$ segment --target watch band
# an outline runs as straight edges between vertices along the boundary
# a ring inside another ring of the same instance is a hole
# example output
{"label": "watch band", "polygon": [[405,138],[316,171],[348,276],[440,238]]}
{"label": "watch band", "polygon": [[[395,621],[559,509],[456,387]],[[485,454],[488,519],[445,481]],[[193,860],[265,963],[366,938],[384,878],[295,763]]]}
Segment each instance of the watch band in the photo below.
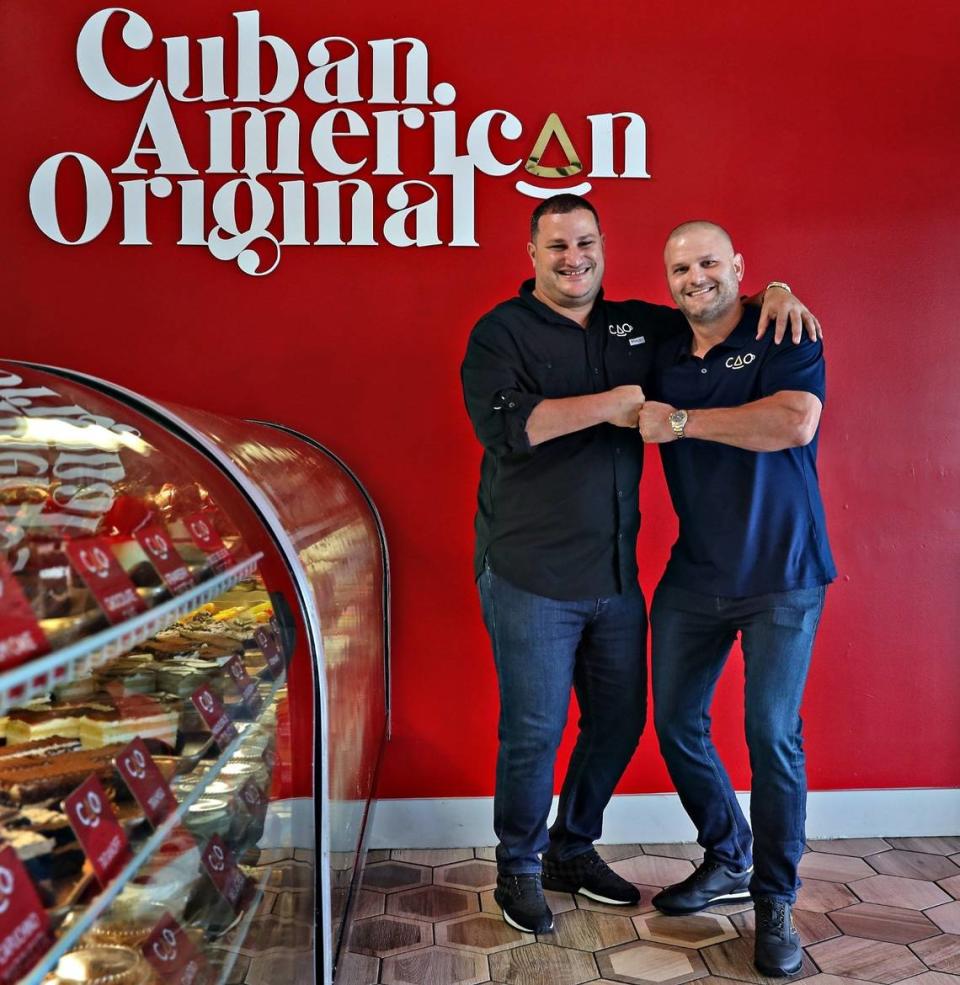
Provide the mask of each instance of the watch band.
{"label": "watch band", "polygon": [[778,288],[789,293],[793,293],[789,285],[781,281],[772,281],[767,284],[764,293],[771,288]]}
{"label": "watch band", "polygon": [[668,419],[671,427],[678,440],[685,438],[685,428],[688,418],[688,414],[684,411],[675,411],[669,415]]}

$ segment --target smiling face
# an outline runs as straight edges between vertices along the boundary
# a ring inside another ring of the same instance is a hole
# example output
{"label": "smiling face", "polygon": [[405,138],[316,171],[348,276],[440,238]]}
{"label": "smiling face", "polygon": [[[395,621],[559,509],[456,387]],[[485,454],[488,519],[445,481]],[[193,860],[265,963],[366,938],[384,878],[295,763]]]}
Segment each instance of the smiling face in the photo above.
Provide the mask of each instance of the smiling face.
{"label": "smiling face", "polygon": [[721,228],[706,223],[686,225],[670,236],[665,247],[664,256],[668,282],[674,301],[692,323],[709,324],[732,314],[740,306],[739,289],[744,269],[742,256],[735,252],[728,236]]}
{"label": "smiling face", "polygon": [[603,239],[593,214],[585,209],[576,209],[570,212],[540,216],[535,237],[527,246],[535,272],[535,296],[553,309],[574,319],[588,315],[601,287],[604,269]]}

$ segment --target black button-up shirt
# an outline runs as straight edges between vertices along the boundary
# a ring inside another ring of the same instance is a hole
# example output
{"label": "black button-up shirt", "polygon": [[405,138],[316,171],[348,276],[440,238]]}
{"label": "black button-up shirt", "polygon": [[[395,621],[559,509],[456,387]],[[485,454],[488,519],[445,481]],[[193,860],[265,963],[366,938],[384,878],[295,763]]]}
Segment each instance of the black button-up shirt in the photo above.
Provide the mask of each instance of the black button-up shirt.
{"label": "black button-up shirt", "polygon": [[586,329],[535,299],[532,280],[522,284],[519,296],[497,306],[477,323],[472,332],[461,371],[466,406],[477,435],[484,448],[476,521],[475,575],[479,575],[486,561],[498,575],[524,590],[562,600],[606,597],[625,591],[637,581],[636,540],[640,523],[638,488],[643,459],[643,444],[638,431],[602,424],[555,438],[531,448],[526,432],[527,419],[540,400],[598,393],[626,383],[648,387],[657,342],[683,328],[686,322],[676,310],[640,301],[610,302],[599,294]]}

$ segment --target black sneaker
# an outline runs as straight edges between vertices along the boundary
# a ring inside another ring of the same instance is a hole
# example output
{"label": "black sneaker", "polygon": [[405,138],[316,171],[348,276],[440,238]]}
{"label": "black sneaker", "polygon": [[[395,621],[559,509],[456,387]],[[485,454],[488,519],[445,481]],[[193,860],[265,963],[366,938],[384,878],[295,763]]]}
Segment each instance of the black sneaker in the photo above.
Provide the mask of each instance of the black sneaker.
{"label": "black sneaker", "polygon": [[688,878],[679,883],[669,886],[653,897],[652,902],[661,912],[670,915],[681,915],[694,913],[712,905],[750,899],[749,885],[753,867],[739,872],[713,861],[704,861]]}
{"label": "black sneaker", "polygon": [[548,889],[563,892],[580,894],[602,903],[614,905],[629,905],[639,902],[641,895],[635,886],[612,870],[593,848],[567,861],[552,860],[548,855],[543,855],[543,886]]}
{"label": "black sneaker", "polygon": [[756,935],[755,940],[755,965],[762,974],[774,977],[786,977],[797,973],[801,968],[803,956],[799,936],[792,921],[790,905],[784,901],[768,898],[758,898],[755,902]]}
{"label": "black sneaker", "polygon": [[553,927],[553,915],[544,898],[540,874],[514,875],[499,874],[497,878],[497,884],[493,897],[502,910],[504,919],[510,925],[521,932],[541,934],[551,931]]}
{"label": "black sneaker", "polygon": [[790,904],[783,901],[762,896],[754,904],[757,927],[757,937],[754,944],[753,961],[758,971],[773,978],[785,978],[798,972],[803,962],[803,951],[800,946],[800,937],[790,915]]}

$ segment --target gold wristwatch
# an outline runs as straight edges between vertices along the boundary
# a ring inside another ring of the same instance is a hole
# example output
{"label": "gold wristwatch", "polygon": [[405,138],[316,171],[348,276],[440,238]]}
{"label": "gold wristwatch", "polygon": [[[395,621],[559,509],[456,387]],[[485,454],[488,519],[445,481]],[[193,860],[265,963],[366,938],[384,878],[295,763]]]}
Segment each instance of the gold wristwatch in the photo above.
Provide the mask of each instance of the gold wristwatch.
{"label": "gold wristwatch", "polygon": [[685,428],[688,418],[688,412],[685,410],[675,410],[670,414],[668,418],[671,427],[678,440],[685,437]]}

